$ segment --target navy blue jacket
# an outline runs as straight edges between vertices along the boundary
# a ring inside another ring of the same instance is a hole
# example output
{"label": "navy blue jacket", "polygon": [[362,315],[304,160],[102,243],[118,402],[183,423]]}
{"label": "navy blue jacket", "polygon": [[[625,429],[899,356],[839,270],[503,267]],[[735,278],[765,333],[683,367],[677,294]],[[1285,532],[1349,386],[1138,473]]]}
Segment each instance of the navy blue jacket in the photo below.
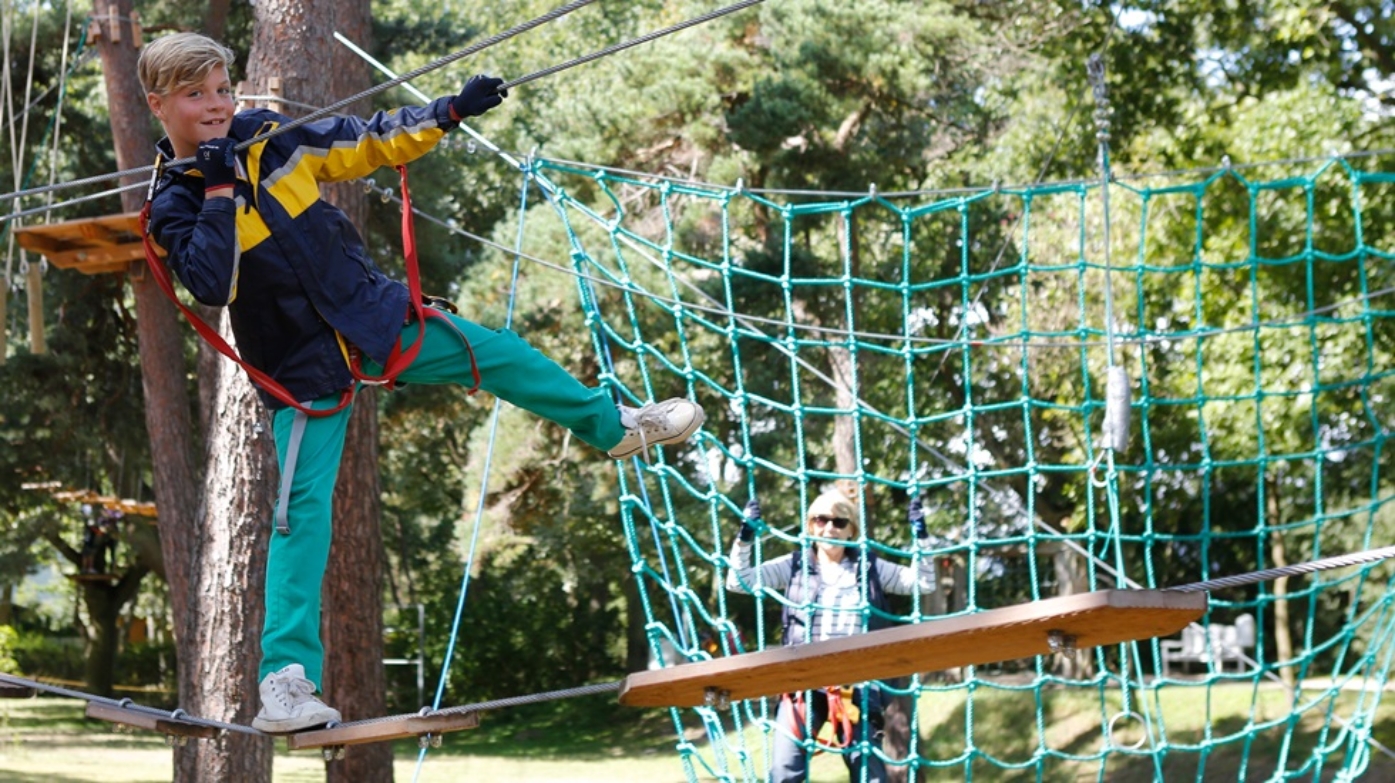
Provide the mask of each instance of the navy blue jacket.
{"label": "navy blue jacket", "polygon": [[[350,344],[381,364],[396,343],[409,308],[406,286],[387,277],[370,259],[359,234],[343,212],[320,198],[319,183],[358,179],[381,167],[408,163],[426,153],[458,124],[449,115],[449,97],[425,106],[378,113],[369,118],[331,116],[254,144],[240,155],[234,198],[205,201],[202,175],[190,165],[168,169],[160,181],[151,208],[150,234],[167,252],[168,265],[194,298],[205,305],[228,306],[237,349],[245,361],[271,376],[302,403],[343,390],[353,382],[346,358]],[[292,120],[268,110],[252,109],[235,115],[228,136],[241,143]],[[167,138],[158,147],[167,160],[175,157]],[[283,405],[263,392],[262,398],[271,408]]]}

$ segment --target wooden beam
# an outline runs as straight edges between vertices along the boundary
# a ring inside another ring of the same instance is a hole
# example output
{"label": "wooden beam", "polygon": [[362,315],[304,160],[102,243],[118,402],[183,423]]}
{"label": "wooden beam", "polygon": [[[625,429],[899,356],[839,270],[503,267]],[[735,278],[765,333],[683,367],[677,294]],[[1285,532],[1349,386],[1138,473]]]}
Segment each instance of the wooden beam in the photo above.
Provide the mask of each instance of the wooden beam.
{"label": "wooden beam", "polygon": [[33,697],[36,693],[35,689],[28,686],[4,682],[0,682],[0,698],[7,699],[21,699]]}
{"label": "wooden beam", "polygon": [[127,264],[132,261],[144,258],[144,252],[140,244],[125,246],[114,246],[102,248],[83,248],[50,253],[47,257],[53,266],[66,269],[76,269],[83,271],[96,267],[103,267],[115,264]]}
{"label": "wooden beam", "polygon": [[404,715],[373,721],[352,722],[331,728],[298,732],[287,735],[287,747],[292,750],[327,747],[331,748],[352,745],[398,740],[430,734],[437,735],[479,727],[479,712],[460,712],[456,713],[436,713],[424,715]]}
{"label": "wooden beam", "polygon": [[129,709],[97,702],[88,702],[85,714],[89,717],[142,729],[155,731],[171,736],[207,739],[216,737],[220,731],[218,727],[183,721],[177,718],[163,717],[142,711]]}
{"label": "wooden beam", "polygon": [[[96,274],[125,271],[132,262],[144,259],[144,250],[137,212],[119,214],[40,225],[15,228],[15,236],[21,247],[42,254],[56,267],[77,270],[87,274]],[[163,256],[165,252],[157,247],[157,253]]]}
{"label": "wooden beam", "polygon": [[1080,649],[1170,635],[1202,616],[1208,607],[1207,593],[1176,593],[1153,590],[1110,590],[1047,599],[1021,605],[926,621],[828,641],[772,649],[628,675],[622,685],[619,702],[636,707],[695,706],[776,695],[781,693],[1030,657],[1068,649]]}
{"label": "wooden beam", "polygon": [[49,252],[63,249],[63,244],[59,239],[44,232],[28,230],[24,227],[16,227],[15,232],[16,238],[20,246],[27,250],[45,255]]}

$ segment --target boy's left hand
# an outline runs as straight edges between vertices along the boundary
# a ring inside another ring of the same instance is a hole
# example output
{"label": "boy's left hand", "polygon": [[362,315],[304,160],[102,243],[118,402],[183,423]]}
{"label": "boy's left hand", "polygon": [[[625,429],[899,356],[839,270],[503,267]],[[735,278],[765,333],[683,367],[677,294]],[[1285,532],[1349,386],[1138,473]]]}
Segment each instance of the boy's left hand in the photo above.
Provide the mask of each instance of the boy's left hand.
{"label": "boy's left hand", "polygon": [[480,116],[490,109],[500,105],[507,94],[507,90],[498,89],[505,81],[501,78],[482,75],[474,75],[467,81],[459,95],[451,100],[451,112],[457,120],[469,117]]}

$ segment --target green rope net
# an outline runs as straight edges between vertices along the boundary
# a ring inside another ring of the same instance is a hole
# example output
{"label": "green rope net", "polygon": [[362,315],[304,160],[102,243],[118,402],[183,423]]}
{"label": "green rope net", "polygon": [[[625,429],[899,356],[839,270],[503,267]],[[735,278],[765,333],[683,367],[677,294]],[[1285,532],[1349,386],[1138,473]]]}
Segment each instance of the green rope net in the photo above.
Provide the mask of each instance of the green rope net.
{"label": "green rope net", "polygon": [[[1192,172],[1115,182],[1059,183],[932,194],[762,193],[539,159],[522,166],[534,186],[529,233],[567,247],[603,378],[628,402],[687,395],[704,405],[709,421],[692,443],[621,466],[622,518],[656,667],[779,646],[779,593],[729,594],[722,587],[744,502],[759,496],[767,524],[756,544],[757,564],[809,544],[798,522],[819,491],[840,486],[856,500],[863,523],[857,545],[904,564],[935,557],[940,590],[893,603],[893,622],[911,623],[1099,589],[1169,587],[1381,546],[1391,541],[1395,472],[1387,442],[1393,417],[1395,179],[1375,157]],[[1181,636],[894,679],[886,742],[874,745],[889,767],[932,779],[1354,779],[1393,753],[1371,736],[1395,645],[1389,568],[1379,564],[1213,591],[1209,614]],[[776,726],[774,698],[671,712],[688,779],[764,780]],[[934,548],[916,552],[905,515],[911,495],[924,496]],[[813,760],[830,780],[845,775],[833,748]],[[1111,372],[1130,393],[1111,401]],[[1122,434],[1104,425],[1128,415]]]}

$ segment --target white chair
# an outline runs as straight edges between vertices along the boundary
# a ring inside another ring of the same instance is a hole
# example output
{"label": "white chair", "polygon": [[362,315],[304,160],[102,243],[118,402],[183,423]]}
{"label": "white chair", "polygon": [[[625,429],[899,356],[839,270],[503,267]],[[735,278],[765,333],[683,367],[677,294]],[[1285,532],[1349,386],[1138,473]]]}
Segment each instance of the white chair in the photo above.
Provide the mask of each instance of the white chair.
{"label": "white chair", "polygon": [[1203,629],[1196,625],[1189,625],[1182,630],[1181,640],[1166,640],[1160,643],[1163,677],[1168,675],[1170,664],[1176,662],[1201,661],[1206,659],[1206,639]]}

